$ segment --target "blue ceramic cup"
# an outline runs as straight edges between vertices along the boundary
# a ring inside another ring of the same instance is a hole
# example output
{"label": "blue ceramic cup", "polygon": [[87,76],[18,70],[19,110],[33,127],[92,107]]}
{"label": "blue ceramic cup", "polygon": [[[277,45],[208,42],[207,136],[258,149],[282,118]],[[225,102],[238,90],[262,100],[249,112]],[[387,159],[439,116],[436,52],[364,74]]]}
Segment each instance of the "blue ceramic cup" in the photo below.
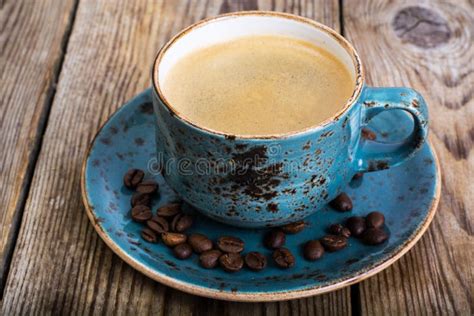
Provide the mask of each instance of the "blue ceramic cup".
{"label": "blue ceramic cup", "polygon": [[[157,120],[156,136],[158,156],[166,181],[183,199],[206,215],[221,222],[244,227],[264,227],[277,226],[302,219],[323,207],[340,193],[356,173],[376,171],[396,166],[415,154],[426,140],[428,129],[428,115],[426,105],[421,95],[409,88],[373,88],[364,85],[364,71],[358,55],[351,45],[332,29],[308,19],[293,15],[273,12],[240,12],[220,16],[202,21],[187,28],[170,40],[159,52],[154,63],[152,77],[154,90],[153,102]],[[175,62],[193,50],[216,43],[247,35],[269,35],[273,34],[292,37],[309,41],[328,50],[342,61],[354,76],[355,82],[353,93],[346,105],[329,119],[312,127],[297,132],[264,136],[231,135],[197,125],[181,114],[167,100],[161,89],[161,84],[170,68]],[[401,109],[413,118],[414,127],[410,137],[395,144],[361,138],[361,131],[373,117],[382,112]]]}

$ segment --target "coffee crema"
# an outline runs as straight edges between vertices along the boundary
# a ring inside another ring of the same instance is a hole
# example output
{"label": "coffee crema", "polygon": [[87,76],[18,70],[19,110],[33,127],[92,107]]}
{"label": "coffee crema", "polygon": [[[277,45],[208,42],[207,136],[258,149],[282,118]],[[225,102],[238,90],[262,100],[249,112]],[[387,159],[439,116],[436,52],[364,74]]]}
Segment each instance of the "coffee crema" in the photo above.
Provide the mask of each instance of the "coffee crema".
{"label": "coffee crema", "polygon": [[172,66],[162,84],[162,90],[166,99],[179,114],[196,125],[219,132],[247,136],[265,136],[295,132],[316,125],[329,118],[342,109],[354,90],[355,82],[346,66],[335,56],[326,50],[307,41],[281,36],[265,35],[267,36],[248,36],[202,48],[186,55]]}

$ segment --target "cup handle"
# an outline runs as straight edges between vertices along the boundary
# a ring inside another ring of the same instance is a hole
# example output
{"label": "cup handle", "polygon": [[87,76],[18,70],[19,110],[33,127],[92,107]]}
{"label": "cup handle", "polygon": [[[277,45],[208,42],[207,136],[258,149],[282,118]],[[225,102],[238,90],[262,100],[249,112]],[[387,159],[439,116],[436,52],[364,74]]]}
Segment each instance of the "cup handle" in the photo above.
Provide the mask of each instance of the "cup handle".
{"label": "cup handle", "polygon": [[[356,172],[365,172],[381,170],[398,165],[413,156],[422,146],[427,138],[428,130],[428,111],[425,101],[421,95],[413,89],[407,88],[387,88],[365,87],[361,100],[362,111],[361,112],[361,125],[356,134],[358,138],[353,160]],[[408,112],[414,118],[414,129],[410,136],[399,142],[388,143],[365,139],[360,136],[362,130],[372,118],[384,111],[396,109]]]}

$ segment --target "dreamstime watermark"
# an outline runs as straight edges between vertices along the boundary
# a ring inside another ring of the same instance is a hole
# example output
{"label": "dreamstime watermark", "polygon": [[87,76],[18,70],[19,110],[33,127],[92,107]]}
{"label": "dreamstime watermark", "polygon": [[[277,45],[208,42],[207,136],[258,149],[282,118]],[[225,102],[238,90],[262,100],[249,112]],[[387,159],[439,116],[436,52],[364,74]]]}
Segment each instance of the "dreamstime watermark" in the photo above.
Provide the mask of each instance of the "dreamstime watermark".
{"label": "dreamstime watermark", "polygon": [[291,159],[291,157],[283,157],[281,146],[277,145],[273,145],[266,147],[264,151],[256,150],[250,150],[243,152],[237,152],[229,156],[229,158],[220,158],[218,154],[209,153],[209,158],[171,157],[166,158],[162,152],[158,153],[156,157],[150,159],[147,166],[148,172],[153,175],[157,175],[161,173],[169,174],[176,173],[185,176],[190,176],[194,175],[203,176],[221,175],[244,176],[251,170],[253,176],[273,174],[292,174],[304,168],[307,172],[316,166],[315,162],[316,156],[308,155],[302,163],[301,158],[295,159]]}

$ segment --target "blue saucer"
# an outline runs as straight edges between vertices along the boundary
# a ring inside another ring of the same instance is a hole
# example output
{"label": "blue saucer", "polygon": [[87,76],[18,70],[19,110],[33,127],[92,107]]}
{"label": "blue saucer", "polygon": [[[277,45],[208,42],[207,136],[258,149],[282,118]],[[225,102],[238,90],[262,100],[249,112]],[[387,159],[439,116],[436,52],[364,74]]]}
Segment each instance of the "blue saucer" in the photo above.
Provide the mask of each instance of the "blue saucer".
{"label": "blue saucer", "polygon": [[[271,252],[262,245],[263,230],[241,229],[219,223],[195,213],[195,223],[189,232],[202,232],[214,240],[223,235],[237,236],[245,241],[245,252],[256,250],[266,254],[270,265],[262,272],[253,272],[245,268],[235,274],[228,273],[219,268],[208,270],[200,267],[196,254],[187,260],[178,260],[163,243],[151,244],[144,241],[140,236],[142,225],[132,221],[129,214],[131,191],[123,186],[123,174],[132,167],[148,170],[153,166],[155,154],[155,121],[149,88],[131,100],[113,114],[97,134],[85,159],[82,174],[82,194],[87,213],[97,232],[110,248],[127,263],[156,281],[187,292],[213,298],[240,301],[271,301],[305,297],[334,290],[362,280],[384,269],[398,259],[414,245],[427,228],[435,213],[440,193],[440,177],[437,158],[429,144],[425,145],[416,157],[398,167],[364,175],[363,179],[351,182],[346,190],[353,200],[354,208],[352,212],[342,213],[326,208],[307,218],[309,225],[302,233],[287,236],[286,247],[292,251],[296,258],[296,266],[286,270],[278,269],[271,259]],[[301,246],[305,241],[322,237],[330,224],[343,222],[345,218],[355,215],[364,215],[375,210],[385,213],[387,230],[391,238],[380,246],[367,246],[354,238],[350,238],[348,247],[336,253],[326,253],[323,258],[315,262],[306,261],[302,256]],[[377,116],[371,123],[371,129],[375,131],[380,139],[392,140],[402,138],[410,132],[410,118],[402,112],[392,111]],[[159,206],[179,199],[159,174],[152,177],[160,184],[160,194],[153,202],[153,211]],[[194,212],[190,207],[187,212]]]}

